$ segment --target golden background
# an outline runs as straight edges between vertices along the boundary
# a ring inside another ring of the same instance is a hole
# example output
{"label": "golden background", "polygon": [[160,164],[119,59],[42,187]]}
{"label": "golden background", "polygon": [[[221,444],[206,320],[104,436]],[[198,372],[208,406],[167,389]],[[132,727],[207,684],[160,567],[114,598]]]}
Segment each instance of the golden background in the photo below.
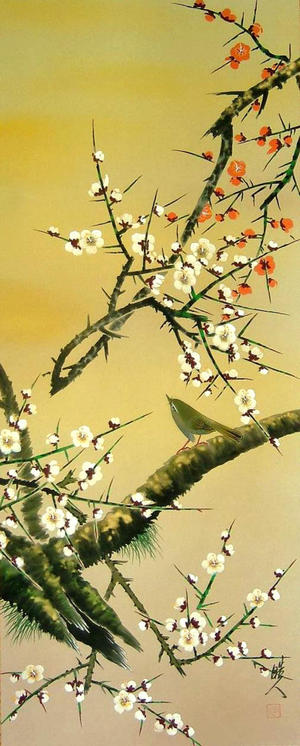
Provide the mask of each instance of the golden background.
{"label": "golden background", "polygon": [[[175,148],[217,150],[218,143],[199,139],[228,99],[208,95],[215,91],[249,86],[259,79],[262,56],[258,51],[235,72],[226,68],[213,77],[208,73],[223,62],[223,43],[234,31],[217,20],[212,24],[166,0],[47,0],[11,0],[2,11],[2,83],[4,106],[1,121],[2,214],[1,361],[18,390],[51,367],[51,358],[85,323],[88,312],[93,321],[105,312],[105,299],[100,287],[110,290],[121,257],[99,255],[76,258],[64,252],[63,244],[33,231],[56,224],[64,235],[102,220],[101,207],[90,202],[86,191],[96,178],[91,158],[91,120],[95,117],[98,148],[103,149],[111,184],[123,188],[141,172],[144,177],[119,211],[147,212],[157,186],[161,203],[187,192],[180,212],[190,211],[211,168],[207,163],[171,151]],[[232,539],[236,551],[216,585],[214,598],[220,600],[217,613],[239,613],[246,594],[256,586],[269,587],[274,567],[285,566],[298,555],[297,436],[282,441],[283,458],[267,446],[212,472],[185,497],[185,504],[210,506],[214,510],[206,513],[163,514],[159,520],[161,555],[128,569],[136,590],[155,619],[172,616],[173,602],[185,589],[173,565],[201,575],[200,565],[207,552],[219,550],[219,534],[235,517],[236,523]],[[129,338],[112,343],[108,365],[101,355],[70,388],[49,399],[49,378],[41,378],[33,395],[39,412],[30,422],[36,451],[43,449],[45,435],[54,429],[60,416],[62,436],[68,441],[70,430],[85,422],[97,433],[114,414],[124,421],[149,410],[151,417],[129,428],[115,454],[115,462],[104,474],[115,475],[115,499],[119,499],[139,485],[181,445],[181,437],[170,419],[164,392],[196,402],[197,390],[185,390],[179,378],[175,340],[159,327],[159,321],[150,310],[143,310],[123,328]],[[269,605],[260,616],[279,627],[244,632],[252,652],[264,646],[291,656],[286,673],[295,680],[286,684],[287,700],[278,693],[264,696],[269,684],[245,662],[225,666],[220,670],[205,664],[192,666],[184,680],[157,659],[158,645],[151,633],[139,634],[145,654],[129,653],[133,679],[165,674],[153,687],[153,697],[171,700],[170,711],[178,711],[195,729],[197,739],[206,746],[295,746],[298,727],[296,598],[299,591],[296,565],[280,587],[281,603]],[[138,725],[130,713],[118,717],[108,696],[92,690],[83,706],[84,729],[80,728],[74,703],[60,683],[52,687],[47,717],[37,703],[26,705],[16,721],[3,727],[4,746],[74,743],[139,744]],[[274,307],[290,316],[264,316],[255,324],[257,338],[282,350],[281,367],[297,372],[298,352],[296,255],[298,244],[276,255],[278,287],[274,293]],[[45,638],[15,647],[5,638],[1,670],[22,670],[28,662],[43,663],[48,677],[73,664],[73,653]],[[277,51],[286,51],[290,40],[295,51],[297,39],[297,1],[263,0],[257,17],[265,29],[263,41]],[[297,380],[274,374],[254,381],[261,417],[297,406]],[[291,122],[296,122],[296,84],[292,80],[282,92],[274,92],[258,125],[270,124],[279,129],[278,111]],[[214,404],[213,398],[200,400],[206,414],[238,426],[238,412],[227,394]],[[138,618],[119,589],[114,603],[126,625],[136,630]],[[124,678],[122,671],[107,663],[99,676],[118,685]],[[287,189],[281,199],[283,214],[296,218],[296,200]],[[253,175],[260,154],[255,143],[242,152]],[[104,589],[107,575],[100,566],[85,573],[99,588]],[[154,232],[168,247],[175,233],[157,220]],[[3,714],[13,706],[14,687],[6,682],[3,687]],[[146,746],[158,741],[150,719],[141,735]],[[246,10],[250,23],[253,2],[231,1],[232,11]],[[258,126],[252,116],[236,130],[256,134]],[[281,718],[269,719],[266,705],[281,704]],[[226,223],[225,233],[234,233],[249,224],[249,212],[245,223]],[[258,290],[252,302],[268,307],[264,291]],[[217,227],[210,235],[216,241],[223,229]],[[278,358],[265,356],[266,361],[276,365]]]}

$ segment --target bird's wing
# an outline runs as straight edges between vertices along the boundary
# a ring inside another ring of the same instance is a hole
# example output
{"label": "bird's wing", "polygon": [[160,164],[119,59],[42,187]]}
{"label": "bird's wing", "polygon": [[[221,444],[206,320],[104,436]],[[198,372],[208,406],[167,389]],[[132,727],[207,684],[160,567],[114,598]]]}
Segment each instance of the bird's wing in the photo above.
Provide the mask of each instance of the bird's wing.
{"label": "bird's wing", "polygon": [[203,418],[201,414],[195,411],[195,414],[191,414],[189,418],[189,427],[192,432],[200,435],[212,432],[214,429],[212,421],[208,418]]}

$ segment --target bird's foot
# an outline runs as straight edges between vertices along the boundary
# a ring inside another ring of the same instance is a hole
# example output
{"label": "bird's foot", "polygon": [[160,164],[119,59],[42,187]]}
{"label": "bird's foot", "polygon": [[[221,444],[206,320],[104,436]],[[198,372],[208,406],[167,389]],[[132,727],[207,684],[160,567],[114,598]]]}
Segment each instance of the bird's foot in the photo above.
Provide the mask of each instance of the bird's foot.
{"label": "bird's foot", "polygon": [[191,449],[190,448],[188,444],[189,444],[189,439],[176,453],[176,455],[183,451]]}
{"label": "bird's foot", "polygon": [[201,435],[198,439],[197,443],[196,444],[196,448],[197,446],[208,445],[208,442],[206,441],[201,441],[200,443]]}

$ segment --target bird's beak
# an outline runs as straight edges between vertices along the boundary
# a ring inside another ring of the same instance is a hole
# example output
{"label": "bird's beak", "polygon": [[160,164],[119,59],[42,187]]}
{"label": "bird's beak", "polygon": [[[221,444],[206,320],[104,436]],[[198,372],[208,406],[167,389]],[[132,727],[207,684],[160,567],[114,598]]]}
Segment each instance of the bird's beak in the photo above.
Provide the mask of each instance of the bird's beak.
{"label": "bird's beak", "polygon": [[168,400],[169,404],[171,402],[171,398],[166,394],[166,396]]}

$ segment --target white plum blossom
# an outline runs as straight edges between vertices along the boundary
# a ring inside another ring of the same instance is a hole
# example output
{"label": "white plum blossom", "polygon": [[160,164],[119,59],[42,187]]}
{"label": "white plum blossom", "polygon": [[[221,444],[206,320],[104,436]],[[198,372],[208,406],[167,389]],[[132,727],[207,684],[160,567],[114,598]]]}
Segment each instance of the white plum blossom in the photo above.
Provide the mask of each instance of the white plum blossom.
{"label": "white plum blossom", "polygon": [[178,597],[175,602],[173,607],[175,610],[183,612],[187,607],[186,599],[183,597]]}
{"label": "white plum blossom", "polygon": [[18,527],[18,523],[16,517],[12,514],[10,515],[9,515],[2,521],[1,525],[8,528],[15,529]]}
{"label": "white plum blossom", "polygon": [[223,658],[220,656],[213,656],[213,662],[217,667],[221,667],[223,664]]}
{"label": "white plum blossom", "polygon": [[210,368],[207,369],[200,372],[200,378],[202,383],[208,382],[212,380],[213,378],[213,374]]}
{"label": "white plum blossom", "polygon": [[171,618],[167,618],[165,621],[165,626],[166,630],[170,632],[174,632],[178,627],[177,622],[175,619]]}
{"label": "white plum blossom", "polygon": [[169,713],[164,716],[165,724],[165,728],[168,735],[176,735],[179,729],[180,732],[183,728],[183,722],[179,713],[175,713],[173,714]]}
{"label": "white plum blossom", "polygon": [[154,207],[153,211],[156,216],[159,217],[163,216],[164,214],[164,207],[157,204]]}
{"label": "white plum blossom", "polygon": [[235,369],[231,369],[227,371],[224,371],[224,377],[226,377],[229,379],[234,379],[238,377],[238,371]]}
{"label": "white plum blossom", "polygon": [[10,675],[9,679],[11,683],[16,684],[20,679],[20,674],[14,672]]}
{"label": "white plum blossom", "polygon": [[199,644],[199,634],[197,629],[190,627],[186,627],[180,631],[180,636],[178,642],[179,647],[186,651],[192,652],[194,648],[196,648]]}
{"label": "white plum blossom", "polygon": [[228,236],[224,236],[224,238],[225,242],[229,245],[234,245],[236,243],[238,239],[235,237],[231,235],[226,235]]}
{"label": "white plum blossom", "polygon": [[15,703],[16,705],[20,705],[24,702],[28,695],[26,690],[24,689],[22,690],[17,690],[15,693]]}
{"label": "white plum blossom", "polygon": [[156,274],[146,279],[145,282],[148,286],[152,293],[156,296],[160,294],[160,289],[165,279],[164,275],[160,274]]}
{"label": "white plum blossom", "polygon": [[263,357],[263,353],[261,349],[257,346],[254,346],[248,349],[248,357],[250,361],[257,361]]}
{"label": "white plum blossom", "polygon": [[244,255],[234,255],[232,264],[237,267],[243,267],[249,261],[247,257]]}
{"label": "white plum blossom", "polygon": [[131,691],[132,692],[136,690],[137,686],[136,682],[134,680],[130,680],[127,682],[122,682],[121,685],[121,690]]}
{"label": "white plum blossom", "polygon": [[16,418],[12,415],[10,415],[9,420],[9,425],[20,431],[24,431],[27,427],[27,420],[24,418]]}
{"label": "white plum blossom", "polygon": [[268,595],[271,600],[276,601],[280,600],[280,594],[277,589],[273,588],[271,588]]}
{"label": "white plum blossom", "polygon": [[238,646],[229,646],[227,649],[227,651],[229,655],[232,660],[235,660],[241,657],[242,654]]}
{"label": "white plum blossom", "polygon": [[72,556],[74,552],[73,547],[70,545],[68,544],[63,547],[63,554],[68,558]]}
{"label": "white plum blossom", "polygon": [[195,733],[195,731],[192,726],[186,725],[183,729],[183,731],[182,731],[188,738],[192,738]]}
{"label": "white plum blossom", "polygon": [[275,242],[271,240],[267,245],[267,248],[272,251],[274,251],[278,249],[278,243]]}
{"label": "white plum blossom", "polygon": [[224,269],[221,265],[213,264],[211,267],[212,272],[217,276],[221,276],[223,273]]}
{"label": "white plum blossom", "polygon": [[101,520],[103,516],[103,510],[100,508],[95,508],[93,511],[93,519],[97,521]]}
{"label": "white plum blossom", "polygon": [[165,723],[164,718],[156,718],[154,725],[154,728],[155,732],[160,732],[164,731],[165,727]]}
{"label": "white plum blossom", "polygon": [[138,721],[145,721],[146,719],[146,713],[144,709],[138,708],[135,713],[134,716]]}
{"label": "white plum blossom", "polygon": [[104,456],[103,458],[104,462],[108,464],[113,463],[114,459],[114,455],[110,452],[107,452]]}
{"label": "white plum blossom", "polygon": [[134,493],[130,496],[131,502],[134,506],[138,507],[148,504],[148,502],[145,497],[142,493],[136,492],[138,493]]}
{"label": "white plum blossom", "polygon": [[96,182],[92,183],[92,184],[89,191],[88,190],[88,194],[91,198],[100,196],[104,193],[103,192],[107,190],[109,183],[109,178],[107,174],[103,177],[102,181],[103,185],[103,190],[100,181]]}
{"label": "white plum blossom", "polygon": [[213,344],[219,349],[223,351],[227,351],[230,345],[235,342],[236,338],[236,330],[234,325],[229,323],[224,324],[216,326],[215,330],[215,334],[213,338]]}
{"label": "white plum blossom", "polygon": [[164,295],[162,301],[164,306],[169,307],[169,308],[173,307],[174,302],[173,299],[169,296],[165,294]]}
{"label": "white plum blossom", "polygon": [[87,254],[96,254],[98,250],[104,246],[104,240],[102,237],[102,232],[99,230],[82,230],[80,236],[79,245],[81,249],[85,250]]}
{"label": "white plum blossom", "polygon": [[228,620],[226,616],[225,615],[221,615],[217,620],[217,624],[221,626],[221,627],[225,627],[228,623]]}
{"label": "white plum blossom", "polygon": [[5,487],[4,491],[4,495],[7,500],[13,500],[17,499],[17,494],[14,488],[12,487]]}
{"label": "white plum blossom", "polygon": [[201,238],[200,240],[191,244],[190,249],[191,253],[205,266],[207,266],[210,260],[214,254],[216,250],[216,248],[209,240],[205,238]]}
{"label": "white plum blossom", "polygon": [[68,511],[67,511],[65,515],[64,525],[63,526],[58,528],[57,535],[57,537],[63,537],[66,535],[64,534],[70,535],[74,534],[78,526],[78,519],[74,516]]}
{"label": "white plum blossom", "polygon": [[139,215],[137,219],[137,223],[132,227],[138,227],[140,225],[144,225],[146,223],[147,217],[144,215]]}
{"label": "white plum blossom", "polygon": [[99,481],[103,478],[103,475],[99,465],[92,462],[87,461],[82,464],[82,468],[79,474],[78,479],[80,489],[85,490],[89,487],[93,486]]}
{"label": "white plum blossom", "polygon": [[0,450],[3,455],[8,455],[11,453],[19,453],[21,450],[20,437],[17,431],[5,428],[0,431]]}
{"label": "white plum blossom", "polygon": [[28,389],[21,389],[21,393],[24,400],[26,400],[30,398],[32,394],[32,389],[30,388],[26,388]]}
{"label": "white plum blossom", "polygon": [[6,546],[8,541],[6,535],[3,531],[0,531],[0,551],[2,551]]}
{"label": "white plum blossom", "polygon": [[74,688],[74,683],[70,681],[67,681],[64,686],[64,690],[68,693],[72,692]]}
{"label": "white plum blossom", "polygon": [[218,286],[218,291],[219,299],[225,302],[231,301],[232,299],[232,291],[230,287],[225,285],[226,284],[222,283]]}
{"label": "white plum blossom", "polygon": [[281,578],[284,574],[284,570],[280,569],[282,568],[278,568],[274,571],[274,575],[279,578],[280,576]]}
{"label": "white plum blossom", "polygon": [[113,188],[110,194],[110,200],[114,203],[122,201],[123,196],[119,188]]}
{"label": "white plum blossom", "polygon": [[45,441],[47,445],[51,445],[55,446],[59,444],[60,438],[58,433],[51,433],[49,434],[48,434]]}
{"label": "white plum blossom", "polygon": [[225,558],[223,554],[208,553],[207,558],[201,562],[202,567],[206,570],[208,574],[220,573],[224,571]]}
{"label": "white plum blossom", "polygon": [[31,415],[35,415],[37,412],[37,406],[33,403],[29,403],[29,402],[25,405],[24,412],[25,413]]}
{"label": "white plum blossom", "polygon": [[139,629],[144,632],[148,630],[150,625],[150,620],[148,619],[142,619],[138,624]]}
{"label": "white plum blossom", "polygon": [[98,151],[93,152],[92,156],[94,161],[97,163],[105,161],[104,160],[104,153],[100,150],[96,150]]}
{"label": "white plum blossom", "polygon": [[47,480],[51,483],[55,482],[55,477],[59,475],[60,469],[58,462],[54,459],[53,458],[50,462],[46,463],[42,470]]}
{"label": "white plum blossom", "polygon": [[88,426],[82,425],[78,429],[71,431],[71,438],[74,446],[84,448],[88,448],[93,440],[93,434]]}
{"label": "white plum blossom", "polygon": [[132,235],[132,251],[137,254],[143,257],[145,256],[146,261],[151,262],[155,259],[156,255],[154,248],[155,242],[155,237],[149,233],[146,237],[146,233],[136,233]]}
{"label": "white plum blossom", "polygon": [[66,506],[68,501],[68,495],[65,493],[60,493],[56,498],[59,505],[62,508]]}
{"label": "white plum blossom", "polygon": [[236,361],[240,359],[240,355],[238,347],[239,346],[235,343],[231,343],[229,346],[227,353],[228,355],[228,361],[231,362]]}
{"label": "white plum blossom", "polygon": [[180,627],[185,628],[189,626],[201,631],[203,630],[206,625],[206,619],[199,612],[195,611],[190,615],[189,621],[187,618],[182,617],[180,620]]}
{"label": "white plum blossom", "polygon": [[242,415],[240,419],[244,424],[248,424],[250,422],[251,416],[259,413],[259,409],[256,409],[256,404],[255,393],[253,389],[241,389],[237,394],[234,399],[234,401]]}
{"label": "white plum blossom", "polygon": [[116,222],[120,227],[121,229],[126,230],[133,227],[133,218],[132,214],[126,213],[124,213],[124,214],[116,218]]}
{"label": "white plum blossom", "polygon": [[69,253],[71,253],[76,256],[82,255],[82,249],[80,245],[79,246],[80,236],[81,234],[77,231],[71,231],[69,234],[69,239],[65,244],[65,250]]}
{"label": "white plum blossom", "polygon": [[250,607],[252,608],[256,607],[261,608],[264,604],[268,599],[268,595],[266,592],[262,592],[260,588],[255,588],[252,592],[248,593],[247,597],[247,601],[250,602]]}
{"label": "white plum blossom", "polygon": [[178,241],[171,243],[171,251],[175,254],[180,254],[181,250],[182,252],[182,248],[181,244]]}
{"label": "white plum blossom", "polygon": [[174,287],[178,290],[182,290],[185,294],[189,294],[192,288],[196,283],[196,279],[195,268],[194,264],[185,262],[181,262],[179,259],[175,264],[174,281]]}
{"label": "white plum blossom", "polygon": [[114,430],[120,427],[120,421],[119,417],[113,417],[108,421],[108,425],[111,430]]}
{"label": "white plum blossom", "polygon": [[261,651],[262,658],[263,657],[268,658],[268,659],[272,657],[272,652],[271,650],[267,648],[263,648]]}
{"label": "white plum blossom", "polygon": [[34,478],[35,479],[39,479],[41,477],[42,473],[42,472],[37,466],[33,466],[30,470],[30,472]]}
{"label": "white plum blossom", "polygon": [[142,691],[138,694],[137,698],[139,702],[144,703],[146,704],[151,702],[152,701],[152,697],[149,695],[148,695],[146,691]]}
{"label": "white plum blossom", "polygon": [[125,712],[131,711],[135,702],[136,702],[136,698],[134,694],[123,689],[121,689],[119,693],[114,697],[114,708],[117,713],[122,714]]}
{"label": "white plum blossom", "polygon": [[64,512],[60,508],[56,508],[52,506],[48,506],[43,514],[42,513],[41,520],[48,532],[53,532],[51,531],[57,530],[63,527],[65,522],[65,517]]}
{"label": "white plum blossom", "polygon": [[37,694],[39,700],[43,705],[47,703],[49,701],[50,697],[50,696],[47,690],[41,690],[38,695]]}
{"label": "white plum blossom", "polygon": [[34,683],[40,681],[44,678],[43,673],[44,675],[44,667],[40,665],[38,665],[28,664],[24,670],[21,675],[24,681],[25,680],[26,680],[28,684]]}
{"label": "white plum blossom", "polygon": [[54,226],[50,226],[47,230],[47,232],[50,236],[54,237],[58,237],[60,234],[59,230],[58,228]]}
{"label": "white plum blossom", "polygon": [[96,451],[101,450],[103,450],[104,444],[104,438],[100,436],[95,436],[92,441],[94,448]]}
{"label": "white plum blossom", "polygon": [[188,573],[187,578],[188,582],[192,585],[194,585],[196,584],[198,580],[198,576],[197,576],[192,573]]}
{"label": "white plum blossom", "polygon": [[249,653],[247,644],[245,641],[242,641],[238,642],[238,647],[241,653],[246,656]]}
{"label": "white plum blossom", "polygon": [[235,551],[232,544],[229,544],[225,543],[223,550],[225,555],[227,556],[231,556],[233,555]]}

